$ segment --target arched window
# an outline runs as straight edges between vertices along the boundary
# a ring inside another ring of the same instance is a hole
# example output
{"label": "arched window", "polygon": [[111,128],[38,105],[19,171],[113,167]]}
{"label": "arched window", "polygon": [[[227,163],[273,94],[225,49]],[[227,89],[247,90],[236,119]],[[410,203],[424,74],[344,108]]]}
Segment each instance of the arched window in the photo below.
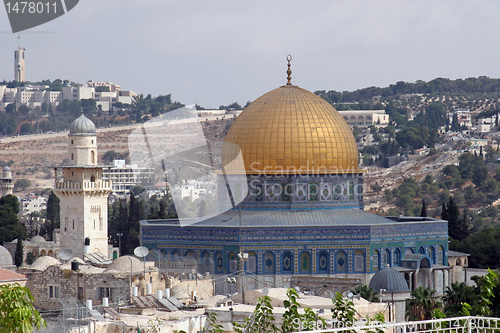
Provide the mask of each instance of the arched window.
{"label": "arched window", "polygon": [[336,273],[347,273],[347,256],[346,252],[342,251],[338,251],[336,254],[335,263],[336,267],[335,268]]}
{"label": "arched window", "polygon": [[237,257],[235,252],[231,251],[228,255],[229,268],[228,273],[233,273],[237,271]]}
{"label": "arched window", "polygon": [[199,270],[201,274],[205,274],[206,272],[210,272],[211,274],[210,259],[210,253],[206,250],[202,252],[201,257],[201,261]]}
{"label": "arched window", "polygon": [[354,252],[353,263],[353,268],[354,272],[362,273],[365,272],[365,252],[361,250],[358,250]]}
{"label": "arched window", "polygon": [[174,260],[179,260],[180,256],[180,255],[178,250],[173,250],[175,251],[172,251],[171,255],[171,259]]}
{"label": "arched window", "polygon": [[214,256],[215,267],[215,271],[218,275],[219,274],[223,273],[224,269],[224,262],[222,253],[219,251],[220,252],[216,252]]}
{"label": "arched window", "polygon": [[275,273],[275,256],[273,252],[269,251],[264,254],[263,267],[264,274],[265,273]]}
{"label": "arched window", "polygon": [[116,250],[114,251],[113,252],[113,260],[117,259],[118,258],[118,254]]}
{"label": "arched window", "polygon": [[375,250],[373,254],[373,269],[374,271],[378,271],[380,268],[381,263],[380,262],[380,252],[377,250]]}
{"label": "arched window", "polygon": [[419,254],[425,254],[425,249],[422,245],[419,249]]}
{"label": "arched window", "polygon": [[72,152],[71,156],[71,160],[74,160],[74,154]]}
{"label": "arched window", "polygon": [[322,251],[317,254],[317,271],[321,273],[328,273],[329,269],[329,253],[326,251]]}
{"label": "arched window", "polygon": [[386,249],[384,253],[384,268],[387,265],[392,266],[391,259],[391,254],[389,249]]}
{"label": "arched window", "polygon": [[196,252],[192,250],[187,250],[189,251],[186,251],[185,255],[186,259],[192,260],[196,260],[197,258]]}
{"label": "arched window", "polygon": [[444,250],[443,246],[439,246],[437,252],[436,259],[436,263],[439,264],[443,264],[444,260]]}
{"label": "arched window", "polygon": [[282,256],[282,265],[281,265],[283,274],[284,273],[292,273],[293,271],[293,257],[290,251],[285,251]]}
{"label": "arched window", "polygon": [[95,177],[93,174],[90,179],[91,182],[95,182]]}
{"label": "arched window", "polygon": [[303,251],[300,255],[300,260],[299,267],[300,273],[310,274],[311,272],[311,256],[309,252],[305,251]]}
{"label": "arched window", "polygon": [[91,154],[91,163],[94,164],[95,162],[95,153],[92,149]]}
{"label": "arched window", "polygon": [[431,258],[432,263],[436,263],[435,255],[435,251],[433,246],[430,246],[427,251],[428,256]]}
{"label": "arched window", "polygon": [[401,252],[399,248],[395,250],[394,255],[394,265],[396,266],[400,266],[401,264]]}
{"label": "arched window", "polygon": [[246,270],[250,271],[249,272],[257,274],[258,273],[257,260],[257,256],[255,252],[250,251],[249,253],[248,251],[248,258],[246,264]]}
{"label": "arched window", "polygon": [[414,254],[414,250],[411,248],[405,248],[404,256],[405,255],[410,254]]}

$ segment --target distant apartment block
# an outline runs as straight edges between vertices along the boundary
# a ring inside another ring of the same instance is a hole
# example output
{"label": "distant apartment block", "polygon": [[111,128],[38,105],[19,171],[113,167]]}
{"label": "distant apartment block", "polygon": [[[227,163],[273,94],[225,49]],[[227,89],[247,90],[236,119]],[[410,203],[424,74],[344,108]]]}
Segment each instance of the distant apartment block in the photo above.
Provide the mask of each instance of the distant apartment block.
{"label": "distant apartment block", "polygon": [[339,111],[339,112],[350,126],[354,126],[363,127],[374,125],[378,126],[383,127],[387,126],[389,122],[389,115],[385,114],[385,110],[350,110],[346,111]]}
{"label": "distant apartment block", "polygon": [[145,184],[146,183],[152,183],[154,180],[154,168],[149,168],[139,167],[136,165],[126,165],[124,160],[114,160],[112,168],[103,168],[103,179],[109,180],[111,181],[113,193],[119,196],[123,196],[129,194],[131,189],[136,186]]}
{"label": "distant apartment block", "polygon": [[50,91],[49,86],[41,85],[30,85],[22,87],[12,88],[8,88],[4,85],[0,85],[0,111],[4,111],[7,105],[14,103],[18,106],[25,105],[32,108],[41,107],[44,102],[54,107],[60,104],[63,100],[78,101],[82,99],[94,99],[98,108],[102,111],[113,111],[113,107],[115,103],[120,102],[126,104],[132,104],[136,94],[131,91],[127,91],[115,90],[120,86],[112,84],[114,92],[95,92],[96,87],[82,86],[77,86],[65,87],[60,91]]}

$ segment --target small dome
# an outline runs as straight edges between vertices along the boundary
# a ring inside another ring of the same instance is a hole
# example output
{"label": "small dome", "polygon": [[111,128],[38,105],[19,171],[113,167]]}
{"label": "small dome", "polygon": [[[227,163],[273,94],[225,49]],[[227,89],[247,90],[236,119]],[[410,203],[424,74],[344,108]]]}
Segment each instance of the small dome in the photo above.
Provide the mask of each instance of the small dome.
{"label": "small dome", "polygon": [[[130,274],[132,267],[132,272],[135,274],[139,273],[144,272],[144,264],[138,259],[134,257],[130,256],[124,256],[116,259],[112,262],[104,272],[107,273],[113,273]],[[129,261],[132,260],[132,264],[131,261]]]}
{"label": "small dome", "polygon": [[11,171],[10,167],[9,166],[5,166],[3,169],[4,173],[6,170],[6,172]]}
{"label": "small dome", "polygon": [[369,287],[374,289],[376,292],[380,292],[381,289],[385,289],[388,293],[409,292],[409,288],[405,279],[401,273],[390,267],[386,268],[378,271],[372,278],[369,284]]}
{"label": "small dome", "polygon": [[12,266],[13,264],[12,256],[11,255],[9,251],[4,247],[0,245],[0,267]]}
{"label": "small dome", "polygon": [[70,126],[70,135],[90,136],[91,135],[95,136],[96,134],[96,128],[93,122],[82,114],[81,116],[74,121],[73,122]]}
{"label": "small dome", "polygon": [[60,265],[61,263],[56,259],[52,257],[48,256],[44,256],[39,258],[29,267],[32,269],[43,271],[49,267],[50,266],[56,265]]}
{"label": "small dome", "polygon": [[31,243],[43,243],[47,241],[41,236],[37,235],[33,237],[30,240]]}

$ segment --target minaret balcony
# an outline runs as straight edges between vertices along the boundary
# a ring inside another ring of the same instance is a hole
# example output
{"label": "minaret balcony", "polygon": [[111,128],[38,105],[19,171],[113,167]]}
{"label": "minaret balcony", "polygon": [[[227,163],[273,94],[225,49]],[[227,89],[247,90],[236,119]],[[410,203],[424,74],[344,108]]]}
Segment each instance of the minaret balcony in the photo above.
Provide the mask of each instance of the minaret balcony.
{"label": "minaret balcony", "polygon": [[82,190],[104,189],[108,190],[111,189],[111,182],[93,182],[87,181],[85,182],[56,182],[55,184],[55,188],[59,190]]}

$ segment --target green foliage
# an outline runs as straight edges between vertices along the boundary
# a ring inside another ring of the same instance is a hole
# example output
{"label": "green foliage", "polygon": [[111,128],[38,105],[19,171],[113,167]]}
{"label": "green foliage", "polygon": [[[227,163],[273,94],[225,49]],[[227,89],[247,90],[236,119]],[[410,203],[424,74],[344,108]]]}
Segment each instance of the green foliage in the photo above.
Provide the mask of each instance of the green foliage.
{"label": "green foliage", "polygon": [[[492,271],[488,268],[488,272],[485,276],[481,277],[476,277],[475,281],[479,288],[479,301],[472,307],[467,303],[462,303],[462,313],[464,314],[476,316],[491,316],[492,314],[493,303],[492,300],[495,296],[495,288],[499,286],[499,281],[497,273]],[[496,306],[494,310],[498,310]]]}
{"label": "green foliage", "polygon": [[20,128],[20,132],[23,134],[27,134],[33,132],[33,127],[31,123],[27,122],[27,123],[22,124]]}
{"label": "green foliage", "polygon": [[52,191],[47,201],[46,217],[47,221],[44,224],[43,228],[45,229],[44,231],[48,236],[48,238],[51,242],[53,239],[53,231],[58,228],[60,228],[60,199]]}
{"label": "green foliage", "polygon": [[34,307],[32,303],[34,299],[27,287],[22,287],[18,283],[14,284],[0,285],[0,333],[29,333],[33,332],[34,328],[39,329],[47,326],[45,321]]}
{"label": "green foliage", "polygon": [[453,196],[450,196],[447,204],[443,203],[442,208],[441,218],[448,221],[448,230],[449,236],[454,239],[461,240],[465,239],[470,233],[467,214],[465,209],[462,217],[460,217],[460,213],[457,205],[454,200]]}
{"label": "green foliage", "polygon": [[406,300],[406,305],[405,314],[408,320],[413,321],[427,320],[432,319],[433,312],[436,308],[440,308],[442,305],[437,295],[436,296],[436,291],[429,288],[423,288],[421,286],[411,292],[411,298]]}
{"label": "green foliage", "polygon": [[19,267],[22,265],[23,259],[23,246],[21,237],[18,237],[18,241],[16,246],[15,255],[15,264],[18,268]]}
{"label": "green foliage", "polygon": [[16,197],[12,195],[8,195],[1,198],[0,201],[0,246],[5,242],[12,242],[15,238],[26,239],[26,231],[23,225],[19,223],[19,220],[17,214],[19,210],[18,202]]}
{"label": "green foliage", "polygon": [[31,186],[31,182],[30,180],[26,178],[22,178],[15,181],[14,186],[14,190],[18,191],[22,189],[23,190]]}
{"label": "green foliage", "polygon": [[370,302],[380,302],[379,298],[379,294],[372,288],[366,285],[361,285],[356,287],[354,293],[357,295],[359,295],[364,299]]}
{"label": "green foliage", "polygon": [[462,303],[475,304],[476,302],[477,294],[474,287],[468,286],[463,282],[453,282],[451,285],[446,287],[445,294],[443,298],[444,306],[444,312],[447,317],[457,317],[461,315]]}
{"label": "green foliage", "polygon": [[252,314],[249,318],[246,318],[244,324],[233,323],[233,327],[237,333],[244,333],[242,332],[255,333],[280,332],[275,323],[275,318],[273,312],[273,308],[271,304],[271,299],[267,296],[258,299],[254,310]]}

